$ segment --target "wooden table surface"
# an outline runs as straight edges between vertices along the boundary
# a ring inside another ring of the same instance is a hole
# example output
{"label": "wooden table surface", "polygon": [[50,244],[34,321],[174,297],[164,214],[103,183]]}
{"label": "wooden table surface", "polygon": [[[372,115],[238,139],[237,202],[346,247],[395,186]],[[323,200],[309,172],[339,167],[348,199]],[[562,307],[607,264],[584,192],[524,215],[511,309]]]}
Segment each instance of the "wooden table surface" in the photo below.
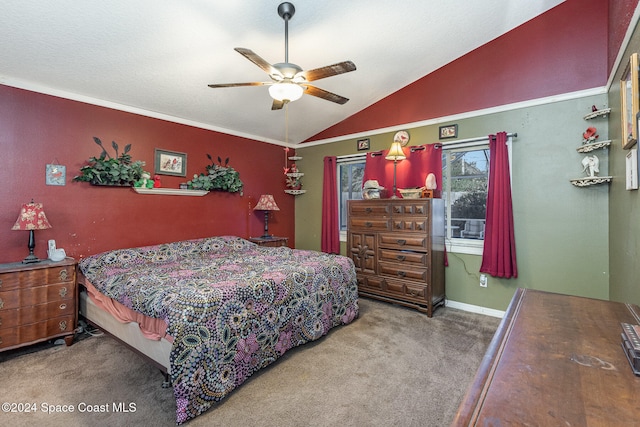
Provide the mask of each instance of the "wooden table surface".
{"label": "wooden table surface", "polygon": [[640,309],[635,305],[522,289],[518,289],[490,346],[474,381],[460,406],[453,425],[505,426],[510,425],[551,426],[640,426],[640,378],[634,375],[621,346],[621,322],[640,324]]}

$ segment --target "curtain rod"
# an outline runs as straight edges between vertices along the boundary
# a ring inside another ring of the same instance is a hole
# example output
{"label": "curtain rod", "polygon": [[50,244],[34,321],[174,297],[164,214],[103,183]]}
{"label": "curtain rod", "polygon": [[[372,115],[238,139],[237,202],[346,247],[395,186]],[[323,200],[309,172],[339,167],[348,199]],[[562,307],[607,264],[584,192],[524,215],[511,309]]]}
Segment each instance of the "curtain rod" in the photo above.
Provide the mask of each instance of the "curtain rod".
{"label": "curtain rod", "polygon": [[[448,142],[444,142],[438,143],[441,145],[446,147],[447,146],[461,144],[476,142],[487,140],[488,142],[489,138],[487,135],[483,137],[470,138],[468,139],[460,140]],[[518,134],[516,133],[507,133],[507,137],[510,137],[517,138]]]}

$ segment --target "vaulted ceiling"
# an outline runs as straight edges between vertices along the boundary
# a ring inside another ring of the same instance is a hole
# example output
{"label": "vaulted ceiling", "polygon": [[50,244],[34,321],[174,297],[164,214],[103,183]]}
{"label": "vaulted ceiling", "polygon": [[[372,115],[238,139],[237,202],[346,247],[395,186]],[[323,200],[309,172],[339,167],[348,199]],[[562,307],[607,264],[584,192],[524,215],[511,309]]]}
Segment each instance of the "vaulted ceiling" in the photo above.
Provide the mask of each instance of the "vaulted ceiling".
{"label": "vaulted ceiling", "polygon": [[277,144],[296,144],[339,122],[452,61],[560,4],[562,0],[523,1],[519,0],[406,0],[399,2],[384,0],[292,0],[296,12],[289,23],[289,61],[307,70],[349,60],[356,64],[355,71],[315,81],[314,85],[350,99],[342,106],[307,94],[281,110],[272,111],[267,86],[258,86],[212,89],[206,86],[212,83],[271,81],[266,73],[234,50],[237,46],[250,49],[271,64],[285,61],[284,20],[276,13],[280,0],[240,0],[220,2],[197,0],[173,2],[114,0],[61,0],[46,2],[35,0],[4,0],[0,17],[0,83],[142,114]]}

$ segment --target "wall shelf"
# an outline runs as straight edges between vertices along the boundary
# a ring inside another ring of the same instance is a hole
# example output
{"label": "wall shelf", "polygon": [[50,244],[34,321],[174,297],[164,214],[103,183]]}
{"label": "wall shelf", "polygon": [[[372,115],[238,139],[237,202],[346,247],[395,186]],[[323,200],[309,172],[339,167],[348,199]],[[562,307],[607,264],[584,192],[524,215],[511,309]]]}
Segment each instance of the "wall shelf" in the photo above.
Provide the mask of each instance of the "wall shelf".
{"label": "wall shelf", "polygon": [[576,149],[577,151],[581,153],[585,153],[593,151],[597,149],[608,147],[611,143],[611,140],[605,140],[607,141],[603,141],[588,143],[584,144]]}
{"label": "wall shelf", "polygon": [[133,187],[134,191],[140,194],[149,195],[167,195],[190,196],[203,196],[209,193],[209,191],[201,190],[178,189],[162,188],[155,188],[151,189],[145,188]]}
{"label": "wall shelf", "polygon": [[602,177],[597,176],[593,177],[587,177],[569,180],[573,185],[579,187],[584,187],[601,184],[608,183],[612,181],[612,176],[608,176]]}
{"label": "wall shelf", "polygon": [[285,189],[284,191],[286,194],[297,195],[303,194],[306,193],[307,190],[299,190]]}
{"label": "wall shelf", "polygon": [[610,112],[612,108],[607,108],[600,110],[594,111],[584,116],[584,120],[589,120],[598,117],[602,116],[603,117],[607,116]]}

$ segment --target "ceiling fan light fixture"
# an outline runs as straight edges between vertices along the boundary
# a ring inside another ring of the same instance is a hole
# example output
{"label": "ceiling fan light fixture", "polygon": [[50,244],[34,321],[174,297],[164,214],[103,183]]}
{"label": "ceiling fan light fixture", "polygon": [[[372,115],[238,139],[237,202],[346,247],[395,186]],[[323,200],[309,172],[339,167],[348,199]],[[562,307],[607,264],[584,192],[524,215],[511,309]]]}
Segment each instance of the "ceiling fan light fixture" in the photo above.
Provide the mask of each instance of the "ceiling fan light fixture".
{"label": "ceiling fan light fixture", "polygon": [[280,101],[285,101],[292,102],[300,99],[303,94],[304,90],[302,87],[296,84],[288,82],[280,82],[282,83],[277,83],[270,86],[269,89],[270,96],[274,99]]}

